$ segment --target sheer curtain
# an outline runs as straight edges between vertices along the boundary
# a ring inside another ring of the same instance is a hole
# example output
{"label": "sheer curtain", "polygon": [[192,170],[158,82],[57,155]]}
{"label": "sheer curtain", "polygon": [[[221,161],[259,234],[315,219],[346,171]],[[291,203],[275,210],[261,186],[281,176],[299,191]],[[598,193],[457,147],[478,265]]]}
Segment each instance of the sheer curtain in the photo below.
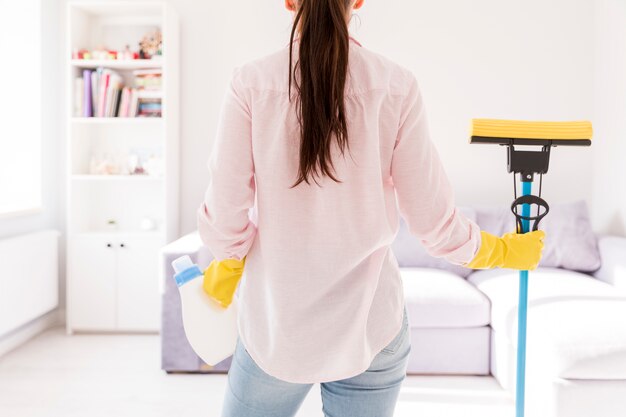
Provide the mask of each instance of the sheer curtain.
{"label": "sheer curtain", "polygon": [[0,0],[0,216],[40,210],[42,202],[41,177],[41,143],[42,139],[41,122],[41,82],[42,78],[41,47],[41,13],[40,0]]}

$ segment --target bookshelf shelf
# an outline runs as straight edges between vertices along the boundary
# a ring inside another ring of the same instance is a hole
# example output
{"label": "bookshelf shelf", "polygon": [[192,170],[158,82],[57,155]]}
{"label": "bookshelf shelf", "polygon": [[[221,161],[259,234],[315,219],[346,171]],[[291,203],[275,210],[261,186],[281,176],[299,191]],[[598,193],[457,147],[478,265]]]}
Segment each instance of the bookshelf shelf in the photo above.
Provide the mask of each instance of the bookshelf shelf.
{"label": "bookshelf shelf", "polygon": [[163,123],[164,118],[160,117],[73,117],[70,119],[72,124],[84,124],[88,125],[93,124],[137,124],[141,125],[146,124],[155,124],[155,125]]}
{"label": "bookshelf shelf", "polygon": [[123,181],[132,182],[155,181],[163,181],[165,178],[161,177],[146,175],[108,175],[86,174],[74,174],[70,177],[75,181]]}
{"label": "bookshelf shelf", "polygon": [[[67,5],[65,62],[66,90],[66,165],[67,305],[66,331],[69,335],[77,331],[119,331],[157,332],[160,328],[160,276],[158,268],[161,247],[178,238],[179,70],[179,32],[178,19],[170,1],[96,0],[87,2],[68,0]],[[76,51],[129,50],[136,54],[140,39],[160,32],[162,55],[156,59],[119,60],[73,59]],[[129,175],[139,167],[143,168],[146,175]],[[99,174],[107,172],[120,172],[116,175]]]}
{"label": "bookshelf shelf", "polygon": [[164,231],[158,230],[145,231],[141,230],[128,230],[118,229],[116,230],[98,230],[88,231],[77,233],[73,236],[84,238],[104,238],[113,239],[118,238],[122,236],[127,237],[152,238],[157,238],[162,237]]}
{"label": "bookshelf shelf", "polygon": [[157,237],[162,235],[163,231],[158,229],[156,230],[135,230],[115,229],[103,230],[94,230],[79,232],[74,235],[77,236],[118,236],[122,234],[127,235],[132,235],[150,237]]}
{"label": "bookshelf shelf", "polygon": [[71,59],[70,65],[77,68],[86,69],[93,69],[99,67],[103,67],[122,70],[147,69],[161,68],[163,64],[161,60],[146,59],[126,60],[116,60],[112,59],[108,60],[74,59]]}

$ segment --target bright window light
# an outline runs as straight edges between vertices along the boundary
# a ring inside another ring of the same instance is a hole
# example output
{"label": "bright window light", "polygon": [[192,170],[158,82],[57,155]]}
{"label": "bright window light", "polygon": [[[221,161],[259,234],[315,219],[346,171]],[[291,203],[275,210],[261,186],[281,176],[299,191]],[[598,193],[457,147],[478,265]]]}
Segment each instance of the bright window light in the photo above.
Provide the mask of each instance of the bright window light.
{"label": "bright window light", "polygon": [[41,81],[42,77],[41,56],[41,29],[40,0],[24,0],[16,1],[0,0],[0,185],[0,216],[35,211],[41,208],[42,181],[41,176]]}

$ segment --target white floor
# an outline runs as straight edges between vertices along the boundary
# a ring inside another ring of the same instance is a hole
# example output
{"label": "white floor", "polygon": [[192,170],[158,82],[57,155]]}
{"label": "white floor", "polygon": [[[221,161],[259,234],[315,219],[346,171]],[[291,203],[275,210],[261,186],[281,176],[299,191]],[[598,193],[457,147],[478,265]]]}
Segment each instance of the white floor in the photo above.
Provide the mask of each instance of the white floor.
{"label": "white floor", "polygon": [[[160,369],[160,343],[157,335],[65,335],[63,327],[56,327],[45,332],[0,359],[0,416],[15,417],[126,417],[164,417],[219,416],[227,376],[223,374],[167,374]],[[512,401],[492,377],[478,377],[407,376],[397,406],[395,416],[441,417],[505,417],[514,415]],[[298,417],[322,417],[319,385],[315,385],[298,413]]]}

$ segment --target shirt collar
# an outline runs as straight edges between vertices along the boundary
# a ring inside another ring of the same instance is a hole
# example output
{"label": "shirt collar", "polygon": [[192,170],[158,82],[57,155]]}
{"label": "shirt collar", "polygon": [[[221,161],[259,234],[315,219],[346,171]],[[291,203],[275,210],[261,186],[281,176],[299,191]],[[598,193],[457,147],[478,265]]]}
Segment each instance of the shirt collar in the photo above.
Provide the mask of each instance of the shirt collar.
{"label": "shirt collar", "polygon": [[[349,35],[349,40],[362,47],[362,44],[351,35]],[[299,36],[295,36],[297,37],[294,37],[294,42],[298,40],[299,38]]]}
{"label": "shirt collar", "polygon": [[357,44],[358,46],[362,46],[361,43],[352,36],[350,34],[349,39],[351,40]]}

